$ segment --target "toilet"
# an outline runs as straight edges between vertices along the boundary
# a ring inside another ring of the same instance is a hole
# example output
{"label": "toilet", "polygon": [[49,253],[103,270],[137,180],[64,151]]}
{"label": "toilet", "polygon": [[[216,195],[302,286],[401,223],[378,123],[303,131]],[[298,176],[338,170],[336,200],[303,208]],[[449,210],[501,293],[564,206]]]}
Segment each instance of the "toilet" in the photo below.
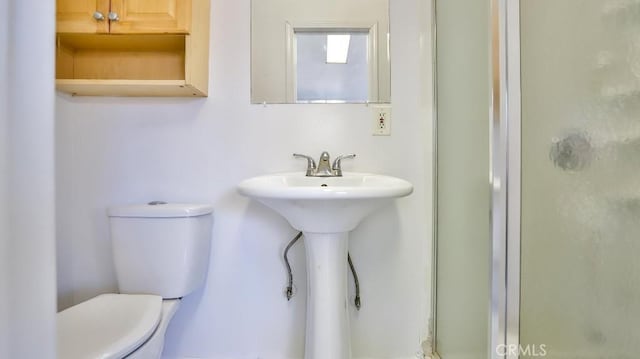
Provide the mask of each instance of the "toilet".
{"label": "toilet", "polygon": [[58,313],[57,318],[58,342],[58,358],[70,359],[117,358],[138,359],[159,359],[163,349],[165,332],[173,316],[178,309],[182,298],[203,285],[207,273],[213,220],[213,209],[210,205],[198,204],[169,204],[162,202],[153,202],[148,204],[113,207],[108,210],[110,225],[114,264],[119,290],[119,294],[102,294]]}

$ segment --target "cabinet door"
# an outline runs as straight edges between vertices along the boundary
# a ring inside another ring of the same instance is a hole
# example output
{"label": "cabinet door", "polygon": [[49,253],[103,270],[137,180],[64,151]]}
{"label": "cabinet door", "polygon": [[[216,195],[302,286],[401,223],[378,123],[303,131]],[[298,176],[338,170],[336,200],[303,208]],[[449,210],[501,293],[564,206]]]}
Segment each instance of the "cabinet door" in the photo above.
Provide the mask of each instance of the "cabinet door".
{"label": "cabinet door", "polygon": [[[107,18],[109,10],[109,0],[56,0],[57,12],[57,33],[107,33],[109,30],[109,22]],[[99,12],[104,18],[100,19],[96,12]],[[98,19],[93,16],[96,14]]]}
{"label": "cabinet door", "polygon": [[191,0],[111,0],[111,12],[117,15],[118,19],[115,21],[111,21],[110,33],[189,33],[190,28],[191,8]]}

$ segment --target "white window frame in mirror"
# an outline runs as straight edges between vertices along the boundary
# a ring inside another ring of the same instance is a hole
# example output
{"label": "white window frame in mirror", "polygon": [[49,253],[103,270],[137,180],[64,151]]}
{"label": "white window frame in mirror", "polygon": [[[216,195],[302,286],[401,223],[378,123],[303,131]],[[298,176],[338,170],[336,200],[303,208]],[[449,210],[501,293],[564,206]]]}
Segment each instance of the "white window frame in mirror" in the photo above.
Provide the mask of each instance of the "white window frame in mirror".
{"label": "white window frame in mirror", "polygon": [[368,98],[367,102],[371,102],[371,99],[379,99],[378,86],[379,88],[378,73],[378,24],[369,22],[357,22],[342,22],[338,23],[328,22],[295,22],[297,23],[286,22],[286,97],[287,103],[298,103],[297,98],[296,62],[297,54],[296,41],[295,32],[330,32],[353,31],[360,31],[368,33],[367,58],[369,81]]}

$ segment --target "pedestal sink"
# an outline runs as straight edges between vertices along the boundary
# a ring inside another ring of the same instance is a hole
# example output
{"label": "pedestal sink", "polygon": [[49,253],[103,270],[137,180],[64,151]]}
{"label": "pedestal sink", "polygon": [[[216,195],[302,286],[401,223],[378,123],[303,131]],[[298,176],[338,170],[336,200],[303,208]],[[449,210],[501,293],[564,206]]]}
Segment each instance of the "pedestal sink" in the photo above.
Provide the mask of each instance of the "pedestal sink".
{"label": "pedestal sink", "polygon": [[259,201],[276,211],[286,218],[291,225],[304,233],[307,264],[307,307],[305,353],[305,359],[347,359],[351,357],[348,319],[347,276],[348,233],[356,227],[362,219],[378,208],[389,203],[395,198],[409,195],[413,190],[412,184],[404,180],[388,176],[364,173],[345,173],[340,177],[308,177],[303,173],[285,173],[260,176],[245,180],[238,185],[239,193]]}

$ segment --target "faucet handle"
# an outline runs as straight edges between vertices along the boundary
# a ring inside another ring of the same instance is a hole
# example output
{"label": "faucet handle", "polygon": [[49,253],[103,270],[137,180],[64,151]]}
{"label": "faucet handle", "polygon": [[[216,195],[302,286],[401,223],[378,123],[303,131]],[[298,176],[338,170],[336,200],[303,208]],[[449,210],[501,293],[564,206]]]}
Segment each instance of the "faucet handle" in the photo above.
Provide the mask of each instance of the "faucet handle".
{"label": "faucet handle", "polygon": [[312,176],[314,172],[316,169],[316,163],[314,159],[310,156],[295,153],[292,155],[296,158],[302,158],[307,160],[307,165],[306,176]]}
{"label": "faucet handle", "polygon": [[332,169],[334,173],[334,176],[342,176],[341,161],[344,159],[348,159],[355,158],[357,154],[349,154],[345,155],[341,155],[335,158],[334,163],[333,161]]}

